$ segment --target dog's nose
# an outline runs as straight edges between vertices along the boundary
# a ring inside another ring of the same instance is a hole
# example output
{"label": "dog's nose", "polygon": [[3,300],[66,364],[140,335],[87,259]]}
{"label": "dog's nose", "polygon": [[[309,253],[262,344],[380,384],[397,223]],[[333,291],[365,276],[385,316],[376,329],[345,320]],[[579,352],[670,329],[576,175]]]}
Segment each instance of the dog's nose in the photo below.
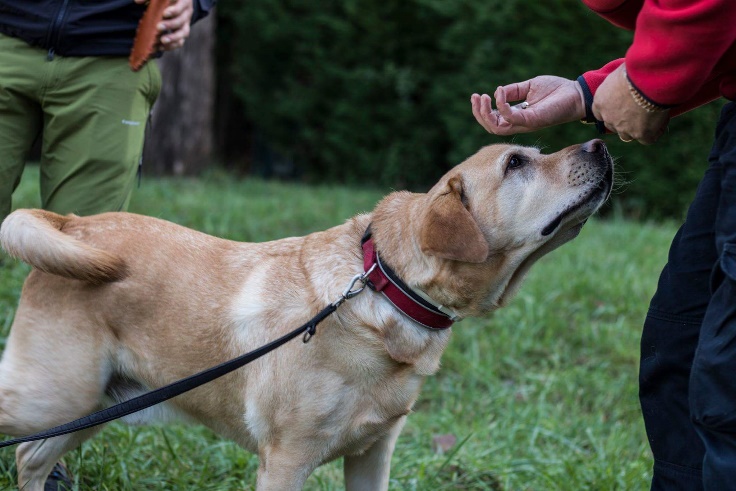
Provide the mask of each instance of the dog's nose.
{"label": "dog's nose", "polygon": [[593,154],[598,153],[602,153],[606,150],[605,143],[600,139],[594,139],[582,144],[582,151]]}

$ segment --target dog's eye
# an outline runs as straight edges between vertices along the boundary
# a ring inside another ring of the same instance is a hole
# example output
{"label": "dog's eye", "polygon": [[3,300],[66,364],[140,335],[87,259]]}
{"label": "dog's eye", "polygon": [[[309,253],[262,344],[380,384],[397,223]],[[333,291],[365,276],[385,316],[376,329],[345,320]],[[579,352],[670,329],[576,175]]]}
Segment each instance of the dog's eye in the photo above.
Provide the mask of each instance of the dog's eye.
{"label": "dog's eye", "polygon": [[524,160],[520,157],[516,155],[512,155],[508,160],[506,170],[507,171],[521,167],[524,163]]}

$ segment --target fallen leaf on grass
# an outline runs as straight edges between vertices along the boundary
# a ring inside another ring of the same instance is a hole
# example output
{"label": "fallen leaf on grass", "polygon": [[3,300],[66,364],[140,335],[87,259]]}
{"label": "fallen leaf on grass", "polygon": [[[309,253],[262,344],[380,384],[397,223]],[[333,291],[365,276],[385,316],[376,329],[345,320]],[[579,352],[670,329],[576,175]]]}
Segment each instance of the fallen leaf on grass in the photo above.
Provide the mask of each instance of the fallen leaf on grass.
{"label": "fallen leaf on grass", "polygon": [[443,454],[450,450],[456,443],[457,439],[455,435],[451,434],[445,434],[441,435],[435,435],[432,440],[432,447],[434,452],[439,454]]}

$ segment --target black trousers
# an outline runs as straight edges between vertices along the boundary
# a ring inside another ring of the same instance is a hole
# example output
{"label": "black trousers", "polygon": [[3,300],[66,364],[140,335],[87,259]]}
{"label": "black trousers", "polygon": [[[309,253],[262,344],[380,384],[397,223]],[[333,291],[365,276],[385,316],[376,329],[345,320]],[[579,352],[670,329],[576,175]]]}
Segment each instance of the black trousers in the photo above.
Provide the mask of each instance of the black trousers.
{"label": "black trousers", "polygon": [[667,263],[663,270],[645,322],[641,343],[640,400],[649,442],[655,459],[652,490],[736,490],[736,103],[732,102],[723,107],[709,159],[709,166],[699,186],[684,223],[673,239]]}

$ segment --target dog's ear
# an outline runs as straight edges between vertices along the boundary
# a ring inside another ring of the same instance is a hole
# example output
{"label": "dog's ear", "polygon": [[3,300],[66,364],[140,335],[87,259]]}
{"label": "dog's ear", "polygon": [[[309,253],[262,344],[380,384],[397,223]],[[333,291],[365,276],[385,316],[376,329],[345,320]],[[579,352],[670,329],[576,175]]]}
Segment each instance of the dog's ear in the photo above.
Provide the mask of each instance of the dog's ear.
{"label": "dog's ear", "polygon": [[479,227],[464,203],[463,183],[461,177],[455,176],[450,179],[444,189],[432,199],[421,226],[420,239],[420,247],[425,254],[453,260],[477,263],[485,261],[489,253],[489,246]]}

